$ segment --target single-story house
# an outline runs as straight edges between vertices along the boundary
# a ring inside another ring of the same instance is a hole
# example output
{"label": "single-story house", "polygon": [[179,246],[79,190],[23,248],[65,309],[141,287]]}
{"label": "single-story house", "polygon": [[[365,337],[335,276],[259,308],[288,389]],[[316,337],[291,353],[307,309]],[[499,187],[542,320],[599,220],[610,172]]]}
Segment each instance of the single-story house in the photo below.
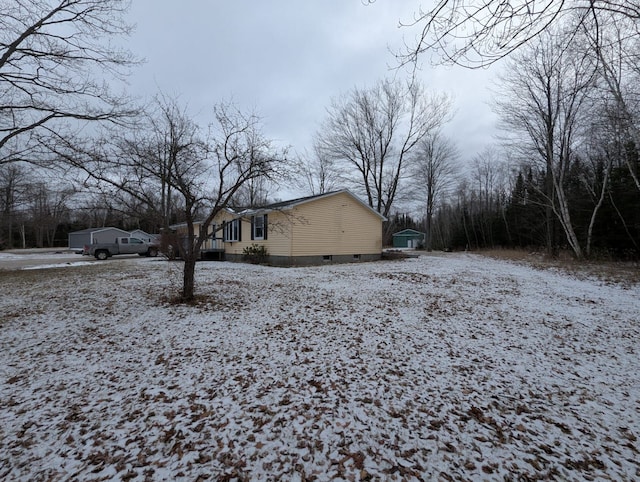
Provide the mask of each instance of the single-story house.
{"label": "single-story house", "polygon": [[99,243],[113,243],[117,237],[130,237],[130,232],[114,227],[103,227],[101,228],[90,228],[69,233],[68,236],[68,245],[70,250],[82,251],[85,245],[89,245]]}
{"label": "single-story house", "polygon": [[425,240],[425,233],[421,232],[411,229],[406,229],[393,234],[392,233],[393,245],[394,248],[416,248],[420,245],[424,244]]}
{"label": "single-story house", "polygon": [[[266,250],[266,261],[271,264],[284,266],[321,264],[328,262],[349,262],[379,260],[382,253],[382,224],[385,218],[346,189],[332,192],[280,202],[257,208],[238,210],[226,209],[220,212],[209,229],[210,237],[202,248],[202,258],[213,257],[219,253],[219,259],[238,261],[245,259],[246,250],[255,245]],[[186,224],[171,226],[179,236],[186,233]],[[195,223],[196,235],[199,235],[199,224]]]}

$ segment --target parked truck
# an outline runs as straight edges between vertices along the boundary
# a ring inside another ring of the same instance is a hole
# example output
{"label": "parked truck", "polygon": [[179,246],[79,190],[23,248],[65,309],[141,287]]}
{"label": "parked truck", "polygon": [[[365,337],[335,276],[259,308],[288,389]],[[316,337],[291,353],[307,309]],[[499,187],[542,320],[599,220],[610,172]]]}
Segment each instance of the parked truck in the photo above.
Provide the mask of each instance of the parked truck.
{"label": "parked truck", "polygon": [[100,243],[88,245],[84,247],[84,254],[93,256],[99,260],[104,260],[112,256],[122,254],[138,254],[141,256],[149,256],[154,257],[158,255],[158,245],[153,243],[146,242],[134,237],[117,237],[114,243]]}

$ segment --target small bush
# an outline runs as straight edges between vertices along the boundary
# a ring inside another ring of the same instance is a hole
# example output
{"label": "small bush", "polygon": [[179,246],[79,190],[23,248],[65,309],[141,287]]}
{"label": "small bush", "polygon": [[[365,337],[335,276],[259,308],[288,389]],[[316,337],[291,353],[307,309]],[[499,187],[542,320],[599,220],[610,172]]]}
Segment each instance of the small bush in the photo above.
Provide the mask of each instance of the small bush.
{"label": "small bush", "polygon": [[267,250],[265,246],[254,243],[250,246],[245,247],[243,250],[243,258],[244,260],[254,264],[261,264],[267,261],[268,254]]}

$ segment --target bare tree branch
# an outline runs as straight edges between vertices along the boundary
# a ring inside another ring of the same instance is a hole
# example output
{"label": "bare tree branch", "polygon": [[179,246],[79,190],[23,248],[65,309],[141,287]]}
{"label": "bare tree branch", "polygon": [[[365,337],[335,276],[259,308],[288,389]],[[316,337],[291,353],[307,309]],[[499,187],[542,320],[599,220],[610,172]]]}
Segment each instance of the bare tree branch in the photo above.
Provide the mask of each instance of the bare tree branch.
{"label": "bare tree branch", "polygon": [[446,95],[428,94],[422,86],[413,82],[404,85],[400,82],[382,81],[369,89],[354,89],[348,94],[334,101],[328,113],[328,117],[316,137],[317,148],[323,157],[344,167],[344,181],[353,185],[357,191],[363,192],[370,207],[388,218],[401,183],[408,174],[411,161],[410,154],[421,140],[448,121],[451,116],[451,102]]}
{"label": "bare tree branch", "polygon": [[53,132],[59,136],[63,131],[73,132],[75,126],[88,122],[119,122],[135,113],[125,96],[113,94],[103,78],[121,80],[137,62],[129,52],[115,47],[111,41],[128,35],[132,28],[122,20],[129,4],[127,0],[19,0],[1,3],[0,12],[0,163],[14,162],[19,159],[35,162],[47,153],[42,150]]}
{"label": "bare tree branch", "polygon": [[170,222],[184,222],[187,226],[187,236],[178,246],[184,265],[182,298],[189,302],[195,295],[195,263],[199,259],[202,246],[211,235],[210,228],[217,215],[229,205],[242,187],[255,179],[270,179],[276,175],[284,162],[284,154],[275,152],[269,140],[262,134],[260,117],[253,113],[245,113],[229,102],[221,102],[213,108],[214,120],[205,133],[176,99],[160,94],[155,100],[155,107],[142,119],[135,130],[112,129],[102,141],[79,149],[79,143],[60,138],[56,151],[66,164],[72,165],[86,173],[91,184],[96,189],[115,188],[115,195],[126,195],[159,216],[158,228],[167,228]]}
{"label": "bare tree branch", "polygon": [[409,29],[417,27],[419,31],[414,42],[408,45],[403,52],[398,53],[398,59],[403,64],[415,62],[427,51],[436,51],[442,62],[456,64],[472,68],[486,67],[509,55],[550,28],[570,24],[576,33],[587,19],[598,19],[605,14],[620,19],[631,19],[635,24],[637,33],[640,20],[640,1],[635,0],[439,0],[430,10],[419,10],[412,21],[400,24]]}

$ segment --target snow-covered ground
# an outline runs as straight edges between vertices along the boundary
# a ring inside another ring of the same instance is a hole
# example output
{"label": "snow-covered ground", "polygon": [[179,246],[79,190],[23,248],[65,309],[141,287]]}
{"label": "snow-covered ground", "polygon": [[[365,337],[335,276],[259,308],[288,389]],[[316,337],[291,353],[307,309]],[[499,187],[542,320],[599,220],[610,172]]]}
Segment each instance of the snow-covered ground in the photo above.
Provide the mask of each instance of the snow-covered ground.
{"label": "snow-covered ground", "polygon": [[31,269],[41,269],[57,267],[67,267],[72,266],[85,265],[97,261],[92,257],[78,255],[74,252],[67,249],[53,250],[55,249],[33,249],[30,250],[0,251],[0,270]]}
{"label": "snow-covered ground", "polygon": [[640,476],[640,296],[639,286],[613,285],[468,254],[452,254],[397,261],[289,269],[214,262],[197,265],[199,304],[191,307],[167,303],[180,282],[180,264],[157,259],[118,259],[56,269],[0,272],[0,480],[20,480],[637,480]]}

